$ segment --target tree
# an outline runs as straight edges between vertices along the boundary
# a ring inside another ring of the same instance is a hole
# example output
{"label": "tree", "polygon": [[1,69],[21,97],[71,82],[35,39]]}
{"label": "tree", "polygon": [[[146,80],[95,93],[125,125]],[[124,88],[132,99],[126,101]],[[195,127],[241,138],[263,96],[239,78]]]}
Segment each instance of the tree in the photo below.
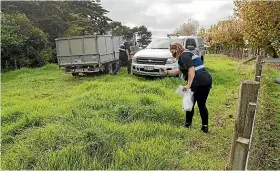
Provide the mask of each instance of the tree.
{"label": "tree", "polygon": [[13,66],[13,68],[28,67],[33,67],[42,66],[47,63],[50,59],[50,50],[51,49],[47,48],[48,42],[48,37],[43,31],[38,28],[36,28],[25,14],[18,13],[14,14],[2,14],[1,26],[2,25],[1,31],[2,41],[1,54],[2,58],[1,59],[2,67],[7,67],[2,64],[8,64],[9,66]]}
{"label": "tree", "polygon": [[21,49],[24,43],[24,39],[21,35],[19,31],[19,26],[8,24],[8,22],[6,18],[2,13],[1,15],[1,68],[3,69],[7,69],[12,66],[14,66],[15,69],[15,63],[14,61],[19,57],[16,57],[20,55],[20,52],[16,50],[18,49]]}
{"label": "tree", "polygon": [[81,26],[80,26],[77,24],[73,24],[65,31],[63,36],[65,37],[78,36],[83,36],[85,32],[85,28]]}
{"label": "tree", "polygon": [[199,36],[204,40],[205,44],[209,45],[210,44],[209,41],[209,34],[208,30],[203,27],[202,27],[198,33],[197,35]]}
{"label": "tree", "polygon": [[91,1],[68,1],[67,4],[71,12],[75,14],[79,14],[79,18],[84,20],[82,20],[86,25],[86,33],[89,34],[105,34],[110,28],[110,26],[108,22],[112,20],[105,15],[109,12],[103,8],[99,3],[99,1],[89,0]]}
{"label": "tree", "polygon": [[197,35],[203,38],[204,40],[206,37],[206,33],[207,35],[206,30],[203,26],[198,33]]}
{"label": "tree", "polygon": [[[48,35],[48,39],[49,45],[52,49],[52,51],[55,51],[55,43],[54,39],[58,37],[67,36],[79,35],[98,34],[105,34],[109,29],[109,23],[110,19],[104,15],[106,15],[109,12],[102,8],[100,4],[96,1],[90,0],[92,1],[20,1],[5,1],[1,3],[1,8],[2,12],[9,14],[13,14],[18,12],[23,13],[28,17],[33,24],[44,32]],[[57,62],[55,54],[53,54],[53,62]]]}
{"label": "tree", "polygon": [[280,40],[280,3],[277,1],[235,1],[235,15],[241,20],[242,24],[242,28],[244,36],[244,39],[248,41],[249,45],[256,48],[264,48],[267,52],[272,54],[273,58],[279,56]]}
{"label": "tree", "polygon": [[178,33],[183,36],[185,36],[196,35],[199,27],[199,22],[196,20],[194,20],[190,18],[187,23],[185,23],[182,25],[177,29],[176,29],[174,33]]}
{"label": "tree", "polygon": [[133,37],[133,29],[129,28],[130,27],[124,26],[120,23],[122,22],[116,22],[114,21],[110,23],[110,30],[112,31],[112,35],[117,36],[127,36],[131,38]]}
{"label": "tree", "polygon": [[[41,29],[49,35],[50,42],[53,42],[55,38],[63,36],[65,31],[74,27],[78,25],[84,28],[84,34],[100,34],[104,33],[109,29],[109,25],[108,21],[112,21],[108,17],[104,16],[109,12],[103,8],[99,3],[95,1],[91,0],[89,1],[37,1],[7,2],[2,2],[2,11],[5,13],[10,13],[21,12],[26,14],[29,19],[33,22],[35,26]],[[52,43],[52,46],[55,47],[55,43]]]}
{"label": "tree", "polygon": [[146,45],[150,43],[151,41],[151,39],[152,33],[144,26],[130,28],[121,24],[121,22],[116,22],[114,21],[110,23],[110,28],[112,32],[112,35],[119,36],[126,36],[130,38],[134,38],[134,34],[138,34],[136,35],[140,38],[136,41],[139,43],[143,45]]}
{"label": "tree", "polygon": [[[1,19],[2,45],[1,53],[2,55],[2,65],[7,61],[11,66],[24,67],[30,67],[41,66],[49,61],[56,63],[57,61],[56,53],[55,38],[62,37],[106,34],[110,29],[114,35],[133,37],[134,32],[139,32],[140,42],[145,43],[149,42],[151,35],[147,28],[143,26],[135,28],[131,28],[124,26],[119,22],[111,22],[111,19],[105,15],[109,12],[100,5],[100,0],[91,0],[87,1],[4,1],[1,3],[2,21]],[[16,66],[14,60],[18,61]]]}
{"label": "tree", "polygon": [[[6,2],[2,2],[2,11],[5,13],[13,14],[14,13],[19,12],[23,13],[33,22],[35,26],[41,29],[46,33],[49,35],[49,40],[50,42],[54,42],[54,39],[63,35],[63,33],[70,25],[69,19],[73,16],[69,16],[69,12],[66,11],[66,4],[62,2],[54,1],[48,1],[50,2],[42,1],[41,2],[35,1],[32,2],[28,1],[15,2],[9,1],[4,1]],[[54,46],[54,43],[51,44]]]}
{"label": "tree", "polygon": [[137,36],[140,38],[136,41],[142,45],[146,45],[150,43],[151,41],[152,33],[149,31],[148,30],[145,26],[141,25],[143,26],[138,27],[134,27],[132,30],[133,33],[137,33]]}
{"label": "tree", "polygon": [[244,46],[243,34],[242,33],[242,27],[240,22],[241,21],[236,18],[233,17],[226,20],[220,21],[216,24],[212,26],[211,27],[208,32],[209,32],[208,39],[210,40],[210,44],[214,45],[217,44],[222,44],[223,46],[228,48],[235,47],[239,48]]}

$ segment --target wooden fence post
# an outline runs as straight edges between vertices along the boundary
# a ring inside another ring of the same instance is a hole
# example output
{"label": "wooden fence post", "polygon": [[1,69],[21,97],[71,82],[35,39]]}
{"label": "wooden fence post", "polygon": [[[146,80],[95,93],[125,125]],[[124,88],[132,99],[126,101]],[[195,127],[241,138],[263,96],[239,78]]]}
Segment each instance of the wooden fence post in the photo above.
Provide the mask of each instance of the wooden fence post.
{"label": "wooden fence post", "polygon": [[229,168],[232,168],[233,164],[234,157],[235,155],[236,141],[238,138],[239,137],[244,137],[245,127],[246,118],[247,114],[247,111],[251,112],[252,109],[249,104],[252,103],[257,103],[258,94],[260,86],[260,83],[255,81],[243,81],[241,84],[240,89],[239,98],[237,115],[235,125],[235,129],[232,141],[232,144],[230,154]]}
{"label": "wooden fence post", "polygon": [[257,103],[252,103],[250,102],[248,106],[247,112],[247,116],[245,122],[244,132],[243,136],[248,139],[249,139],[249,144],[248,149],[246,162],[245,166],[245,170],[247,170],[249,158],[251,146],[252,145],[251,143],[253,139],[253,133],[254,125],[256,114],[257,107]]}
{"label": "wooden fence post", "polygon": [[233,161],[232,164],[232,169],[235,170],[245,170],[247,166],[249,153],[250,147],[251,144],[250,144],[252,137],[253,128],[255,117],[256,108],[257,104],[255,103],[251,103],[251,101],[248,105],[245,122],[244,130],[243,135],[243,139],[242,137],[238,137],[237,141],[236,139],[236,144],[235,148]]}
{"label": "wooden fence post", "polygon": [[232,166],[232,170],[244,170],[246,165],[246,161],[249,147],[249,139],[244,138],[240,137],[236,140],[236,145],[235,149],[233,162]]}
{"label": "wooden fence post", "polygon": [[255,116],[257,105],[258,104],[250,102],[248,105],[245,121],[245,123],[243,135],[244,138],[250,139],[252,131],[252,129],[254,124]]}
{"label": "wooden fence post", "polygon": [[261,80],[262,74],[262,70],[263,66],[262,61],[257,69],[258,70],[257,73],[258,75],[255,76],[255,81],[256,81],[260,82]]}
{"label": "wooden fence post", "polygon": [[262,56],[258,55],[260,56],[257,56],[256,67],[255,77],[255,81],[256,81],[260,82],[262,69]]}

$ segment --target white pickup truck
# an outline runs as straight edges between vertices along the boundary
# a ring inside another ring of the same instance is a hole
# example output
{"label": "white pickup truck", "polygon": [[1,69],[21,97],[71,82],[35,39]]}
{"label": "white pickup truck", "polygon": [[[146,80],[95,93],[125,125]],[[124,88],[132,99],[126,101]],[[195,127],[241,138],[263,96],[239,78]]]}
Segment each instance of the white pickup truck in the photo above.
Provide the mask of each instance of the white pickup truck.
{"label": "white pickup truck", "polygon": [[135,75],[159,76],[164,76],[164,73],[161,73],[160,68],[165,68],[168,70],[172,70],[177,68],[176,61],[169,50],[170,44],[177,42],[183,45],[187,49],[188,49],[193,53],[199,56],[203,59],[205,53],[205,49],[203,39],[199,37],[195,36],[177,36],[173,37],[169,36],[168,37],[164,37],[153,39],[151,43],[144,49],[137,52],[134,56],[132,60],[131,73]]}

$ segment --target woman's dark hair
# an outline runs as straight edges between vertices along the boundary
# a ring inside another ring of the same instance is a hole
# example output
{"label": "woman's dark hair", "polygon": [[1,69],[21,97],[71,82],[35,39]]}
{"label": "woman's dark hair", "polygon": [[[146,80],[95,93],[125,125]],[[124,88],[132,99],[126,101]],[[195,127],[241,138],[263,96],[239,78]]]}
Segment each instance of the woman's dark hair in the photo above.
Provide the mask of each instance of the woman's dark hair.
{"label": "woman's dark hair", "polygon": [[180,53],[181,53],[186,50],[185,49],[180,43],[174,42],[176,43],[173,43],[171,44],[169,49],[171,49],[169,50],[173,49],[179,52]]}

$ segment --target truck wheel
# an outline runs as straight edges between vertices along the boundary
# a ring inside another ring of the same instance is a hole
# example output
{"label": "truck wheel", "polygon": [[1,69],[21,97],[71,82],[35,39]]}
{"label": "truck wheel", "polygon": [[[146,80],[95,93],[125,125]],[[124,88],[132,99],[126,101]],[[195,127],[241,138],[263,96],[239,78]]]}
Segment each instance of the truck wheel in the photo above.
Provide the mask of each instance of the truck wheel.
{"label": "truck wheel", "polygon": [[112,66],[112,70],[115,70],[117,66],[117,63],[113,63]]}
{"label": "truck wheel", "polygon": [[78,75],[78,73],[72,73],[72,76],[77,77]]}
{"label": "truck wheel", "polygon": [[112,73],[113,72],[113,68],[111,63],[107,65],[106,68],[106,72],[105,70],[106,74]]}

